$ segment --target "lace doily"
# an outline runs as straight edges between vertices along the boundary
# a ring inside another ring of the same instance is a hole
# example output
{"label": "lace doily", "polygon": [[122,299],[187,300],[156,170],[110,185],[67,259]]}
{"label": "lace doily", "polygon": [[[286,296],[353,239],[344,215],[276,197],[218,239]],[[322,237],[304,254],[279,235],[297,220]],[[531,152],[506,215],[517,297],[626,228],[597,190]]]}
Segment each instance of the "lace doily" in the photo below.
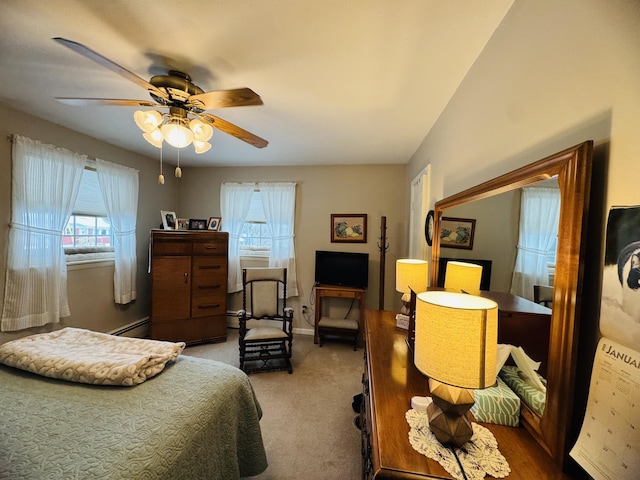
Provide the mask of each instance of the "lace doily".
{"label": "lace doily", "polygon": [[[464,469],[467,480],[482,480],[487,474],[497,478],[503,478],[509,475],[511,470],[507,461],[498,449],[497,441],[491,432],[486,428],[473,422],[473,436],[466,444],[459,448],[455,448],[458,458]],[[436,461],[450,474],[456,479],[463,480],[464,478],[455,456],[450,448],[443,446],[436,438],[429,428],[427,413],[410,408],[405,415],[410,427],[409,440],[414,450]]]}

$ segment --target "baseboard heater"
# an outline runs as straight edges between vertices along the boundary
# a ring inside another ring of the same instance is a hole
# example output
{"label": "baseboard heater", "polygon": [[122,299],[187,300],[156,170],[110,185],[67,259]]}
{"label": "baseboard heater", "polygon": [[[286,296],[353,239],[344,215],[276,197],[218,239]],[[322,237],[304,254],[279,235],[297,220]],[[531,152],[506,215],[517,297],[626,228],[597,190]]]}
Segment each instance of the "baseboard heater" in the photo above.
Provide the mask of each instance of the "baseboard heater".
{"label": "baseboard heater", "polygon": [[114,335],[119,336],[125,335],[125,334],[134,330],[144,328],[147,333],[148,331],[149,318],[147,316],[146,318],[133,322],[112,331],[107,333]]}

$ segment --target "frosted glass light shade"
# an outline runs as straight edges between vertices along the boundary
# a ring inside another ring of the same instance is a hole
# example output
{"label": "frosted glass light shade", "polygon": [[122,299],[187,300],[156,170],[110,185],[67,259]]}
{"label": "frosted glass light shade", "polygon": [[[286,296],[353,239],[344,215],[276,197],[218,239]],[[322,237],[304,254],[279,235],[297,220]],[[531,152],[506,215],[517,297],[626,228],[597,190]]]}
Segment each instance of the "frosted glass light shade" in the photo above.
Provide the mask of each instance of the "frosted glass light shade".
{"label": "frosted glass light shade", "polygon": [[209,124],[205,123],[198,119],[194,118],[189,123],[189,128],[193,131],[194,139],[202,142],[206,142],[212,137],[213,133],[213,128]]}
{"label": "frosted glass light shade", "polygon": [[201,154],[206,152],[211,148],[211,144],[209,142],[196,140],[194,139],[193,143],[194,145],[195,153],[197,154]]}
{"label": "frosted glass light shade", "polygon": [[193,142],[193,132],[185,125],[183,120],[179,118],[171,118],[162,125],[160,129],[163,137],[169,144],[177,148],[184,148]]}
{"label": "frosted glass light shade", "polygon": [[163,119],[162,115],[160,112],[152,110],[148,111],[141,111],[139,110],[134,112],[134,120],[136,124],[143,132],[148,133],[152,131],[158,127],[162,123]]}
{"label": "frosted glass light shade", "polygon": [[474,295],[478,295],[480,291],[480,286],[483,267],[475,264],[465,262],[449,261],[447,265],[445,277],[444,288],[453,292],[460,292]]}
{"label": "frosted glass light shade", "polygon": [[404,293],[408,293],[412,290],[417,293],[427,291],[428,262],[424,260],[414,259],[398,259],[396,262],[396,291]]}
{"label": "frosted glass light shade", "polygon": [[439,291],[430,291],[417,294],[415,329],[414,363],[423,374],[445,384],[463,388],[477,389],[491,387],[496,382],[496,369],[498,306],[494,301],[474,295]]}
{"label": "frosted glass light shade", "polygon": [[158,148],[162,148],[163,137],[161,132],[158,128],[156,128],[149,132],[145,132],[142,137],[149,142],[149,143]]}

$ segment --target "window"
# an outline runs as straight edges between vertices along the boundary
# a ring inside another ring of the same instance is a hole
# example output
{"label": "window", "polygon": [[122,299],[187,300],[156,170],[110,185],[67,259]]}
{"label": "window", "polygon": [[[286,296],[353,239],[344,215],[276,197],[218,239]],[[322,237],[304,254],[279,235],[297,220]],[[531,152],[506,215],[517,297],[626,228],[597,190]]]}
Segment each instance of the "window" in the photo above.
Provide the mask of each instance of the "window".
{"label": "window", "polygon": [[252,195],[249,213],[241,229],[239,241],[239,247],[241,256],[264,256],[268,257],[272,246],[272,239],[268,227],[262,203],[262,199],[260,191],[255,190]]}
{"label": "window", "polygon": [[[220,194],[221,215],[223,219],[222,228],[229,233],[228,264],[228,293],[242,291],[242,276],[241,257],[247,262],[246,253],[250,253],[261,262],[268,259],[268,267],[287,267],[287,293],[289,297],[298,295],[296,273],[294,234],[296,183],[287,182],[230,183],[225,182],[221,185]],[[255,216],[249,216],[251,204],[254,205]],[[263,208],[261,214],[257,213],[259,204]],[[267,237],[270,237],[270,246],[268,242]]]}
{"label": "window", "polygon": [[112,247],[112,242],[111,227],[107,217],[102,217],[83,215],[77,215],[73,214],[68,221],[63,234],[63,245],[65,249],[74,250],[70,247]]}
{"label": "window", "polygon": [[85,168],[82,174],[79,192],[71,215],[64,229],[62,241],[68,263],[109,260],[114,258],[113,234],[103,197],[99,184],[97,172],[93,169]]}

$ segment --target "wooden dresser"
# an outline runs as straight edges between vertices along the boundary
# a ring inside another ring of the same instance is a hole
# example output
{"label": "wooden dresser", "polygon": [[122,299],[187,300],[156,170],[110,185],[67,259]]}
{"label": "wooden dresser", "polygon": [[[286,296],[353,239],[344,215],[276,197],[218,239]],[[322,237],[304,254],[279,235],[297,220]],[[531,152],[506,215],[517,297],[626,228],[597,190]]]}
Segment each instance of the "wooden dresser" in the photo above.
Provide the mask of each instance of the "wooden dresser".
{"label": "wooden dresser", "polygon": [[[396,327],[395,312],[367,309],[365,319],[365,370],[363,376],[364,408],[360,418],[362,427],[363,479],[408,479],[431,478],[447,479],[452,477],[437,462],[424,456],[413,449],[408,440],[409,427],[404,414],[410,407],[410,401],[413,396],[428,396],[427,379],[414,366],[405,340],[407,332]],[[482,424],[494,434],[500,450],[510,465],[511,473],[507,478],[511,480],[527,479],[564,480],[571,478],[562,473],[552,460],[533,439],[525,429],[488,424]]]}
{"label": "wooden dresser", "polygon": [[151,302],[150,335],[152,339],[172,341],[183,341],[189,344],[226,341],[227,250],[228,246],[228,232],[192,231],[174,231],[152,230],[150,240]]}

